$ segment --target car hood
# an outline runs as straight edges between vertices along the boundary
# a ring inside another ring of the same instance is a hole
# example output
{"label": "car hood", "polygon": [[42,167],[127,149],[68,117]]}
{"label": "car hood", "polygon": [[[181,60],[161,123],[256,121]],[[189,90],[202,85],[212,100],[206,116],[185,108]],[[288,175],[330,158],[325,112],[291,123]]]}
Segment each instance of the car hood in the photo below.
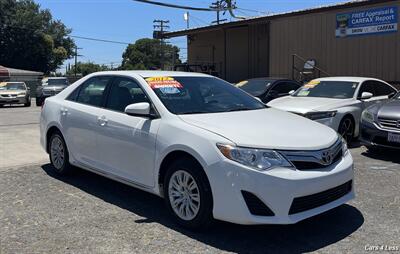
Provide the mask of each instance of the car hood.
{"label": "car hood", "polygon": [[10,94],[14,95],[24,92],[26,92],[26,90],[0,90],[0,94]]}
{"label": "car hood", "polygon": [[382,104],[380,104],[380,108],[378,111],[378,117],[380,118],[399,119],[400,119],[400,100],[391,100],[386,103]]}
{"label": "car hood", "polygon": [[338,137],[337,133],[330,128],[297,115],[275,109],[270,108],[258,110],[208,114],[180,115],[180,118],[187,123],[215,133],[230,140],[239,146],[248,147],[288,150],[317,150],[324,149],[331,146],[337,141]]}
{"label": "car hood", "polygon": [[301,97],[287,96],[280,98],[276,99],[268,103],[268,106],[286,111],[299,113],[304,114],[313,111],[319,111],[330,110],[342,107],[352,103],[354,99],[339,99],[327,98],[305,97]]}

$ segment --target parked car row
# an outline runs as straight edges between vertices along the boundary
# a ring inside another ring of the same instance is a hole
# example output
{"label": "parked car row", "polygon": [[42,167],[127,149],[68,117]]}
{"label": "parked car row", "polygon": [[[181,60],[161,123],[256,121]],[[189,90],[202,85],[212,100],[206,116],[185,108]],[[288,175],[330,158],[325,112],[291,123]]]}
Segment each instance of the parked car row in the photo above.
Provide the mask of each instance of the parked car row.
{"label": "parked car row", "polygon": [[356,138],[360,138],[369,148],[382,147],[400,148],[400,103],[398,91],[391,85],[381,80],[371,78],[349,77],[330,77],[324,78],[316,79],[289,91],[288,87],[295,87],[296,82],[283,79],[277,79],[261,78],[240,82],[236,86],[251,94],[259,98],[269,106],[300,115],[328,126],[332,128],[345,138],[344,139],[349,142]]}
{"label": "parked car row", "polygon": [[[3,107],[5,105],[11,105],[22,104],[26,107],[31,107],[31,96],[30,89],[25,82],[0,82],[0,107]],[[64,77],[52,77],[48,78],[44,78],[41,85],[36,90],[36,106],[41,106],[46,98],[56,95],[64,89],[69,85],[68,79]]]}

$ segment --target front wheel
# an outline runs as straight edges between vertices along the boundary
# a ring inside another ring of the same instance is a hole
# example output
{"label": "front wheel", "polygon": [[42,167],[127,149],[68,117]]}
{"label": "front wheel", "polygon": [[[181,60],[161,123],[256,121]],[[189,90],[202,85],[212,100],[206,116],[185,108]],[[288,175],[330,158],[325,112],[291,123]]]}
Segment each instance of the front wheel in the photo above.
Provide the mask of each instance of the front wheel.
{"label": "front wheel", "polygon": [[67,173],[71,169],[71,165],[69,163],[69,156],[67,148],[64,140],[60,133],[56,132],[56,133],[52,134],[49,141],[49,153],[50,161],[53,167],[54,171],[58,174],[63,175]]}
{"label": "front wheel", "polygon": [[338,133],[349,143],[353,140],[354,136],[354,131],[355,129],[354,122],[351,117],[346,116],[346,117],[343,118],[339,125]]}
{"label": "front wheel", "polygon": [[24,105],[26,107],[30,107],[31,105],[31,98],[29,97]]}
{"label": "front wheel", "polygon": [[212,221],[212,198],[211,189],[207,178],[203,170],[199,164],[188,158],[183,158],[171,164],[167,171],[164,183],[164,187],[165,201],[167,208],[178,224],[191,229],[203,229],[208,227]]}

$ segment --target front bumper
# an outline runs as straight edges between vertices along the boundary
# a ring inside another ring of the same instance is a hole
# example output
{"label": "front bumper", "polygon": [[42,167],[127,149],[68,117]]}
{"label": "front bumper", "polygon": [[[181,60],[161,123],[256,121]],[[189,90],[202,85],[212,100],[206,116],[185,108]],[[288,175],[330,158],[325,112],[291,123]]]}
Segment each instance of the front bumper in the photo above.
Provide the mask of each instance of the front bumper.
{"label": "front bumper", "polygon": [[[341,161],[336,164],[324,169],[316,171],[304,171],[282,168],[277,168],[269,171],[261,172],[250,169],[235,162],[225,159],[208,167],[207,173],[209,178],[214,200],[214,207],[213,212],[214,218],[221,220],[239,224],[293,224],[341,205],[347,202],[355,197],[353,184],[348,193],[333,201],[308,210],[296,213],[291,213],[290,209],[295,198],[307,196],[323,192],[330,189],[340,186],[353,180],[353,161],[349,152]],[[250,212],[242,193],[242,191],[249,192],[253,194],[267,206],[274,214],[274,216],[263,216],[255,215]]]}
{"label": "front bumper", "polygon": [[372,146],[388,148],[400,149],[400,143],[390,142],[388,140],[388,133],[395,133],[400,135],[400,132],[394,130],[392,131],[383,129],[378,126],[378,125],[370,123],[363,121],[361,124],[361,133],[360,140],[364,145],[368,146]]}
{"label": "front bumper", "polygon": [[29,100],[25,97],[12,97],[8,98],[0,97],[0,104],[23,104],[27,103],[27,100]]}

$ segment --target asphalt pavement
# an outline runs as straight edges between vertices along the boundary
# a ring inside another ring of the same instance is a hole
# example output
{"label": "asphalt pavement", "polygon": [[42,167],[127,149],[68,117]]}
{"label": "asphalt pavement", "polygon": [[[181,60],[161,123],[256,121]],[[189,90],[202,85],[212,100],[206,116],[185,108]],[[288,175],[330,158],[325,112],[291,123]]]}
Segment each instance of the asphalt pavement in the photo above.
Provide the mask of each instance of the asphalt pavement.
{"label": "asphalt pavement", "polygon": [[296,253],[309,252],[332,253],[374,253],[373,249],[378,248],[395,249],[390,253],[400,253],[400,157],[398,152],[385,151],[378,154],[371,154],[358,144],[350,150],[355,159],[356,176],[355,180],[357,195],[356,199],[333,210],[294,225],[280,226],[275,225],[255,226],[243,226],[220,222],[215,222],[213,227],[204,232],[191,232],[178,227],[172,223],[160,198],[94,174],[78,169],[69,176],[61,177],[54,175],[48,162],[47,154],[43,152],[39,144],[38,124],[40,108],[33,106],[29,108],[18,107],[8,108],[0,108],[0,253],[195,253],[219,253],[223,252],[244,253]]}

